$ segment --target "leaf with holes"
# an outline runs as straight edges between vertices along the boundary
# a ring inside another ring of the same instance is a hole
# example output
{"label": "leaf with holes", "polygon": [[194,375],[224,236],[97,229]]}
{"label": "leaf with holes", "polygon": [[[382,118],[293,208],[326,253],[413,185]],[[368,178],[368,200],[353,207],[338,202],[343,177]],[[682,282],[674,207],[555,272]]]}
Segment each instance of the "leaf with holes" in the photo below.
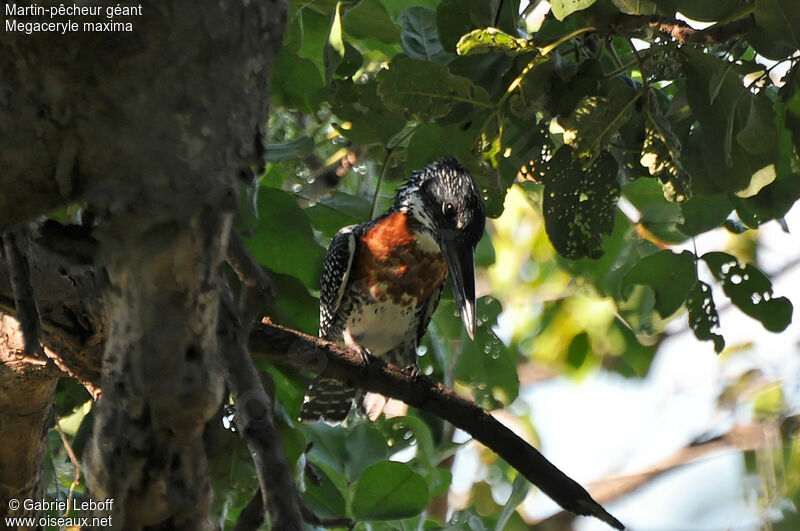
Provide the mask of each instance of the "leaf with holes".
{"label": "leaf with holes", "polygon": [[422,476],[418,474],[408,465],[404,463],[388,461],[383,461],[370,466],[366,469],[354,488],[352,507],[354,517],[359,520],[384,520],[406,518],[419,514],[425,507],[428,501],[428,490],[426,482]]}
{"label": "leaf with holes", "polygon": [[711,287],[706,283],[698,280],[690,290],[687,299],[688,319],[689,325],[696,337],[700,340],[713,340],[715,352],[721,353],[725,346],[724,338],[713,331],[719,329],[720,319],[712,296]]}
{"label": "leaf with holes", "polygon": [[546,231],[556,250],[564,257],[574,259],[585,257],[598,258],[602,256],[602,238],[613,231],[616,205],[619,198],[620,188],[616,178],[618,170],[617,162],[605,151],[590,168],[584,170],[579,163],[573,160],[570,149],[562,146],[547,164],[547,168],[542,179],[545,184],[543,206]]}
{"label": "leaf with holes", "polygon": [[623,279],[621,289],[624,296],[634,284],[641,284],[649,287],[655,292],[655,307],[661,317],[665,318],[676,312],[687,299],[687,294],[697,280],[694,254],[688,251],[676,254],[669,250],[663,250],[654,254],[644,257],[631,268]]}
{"label": "leaf with holes", "polygon": [[663,115],[656,102],[655,97],[651,97],[646,115],[645,126],[645,138],[641,152],[640,163],[647,168],[651,176],[657,176],[661,179],[665,198],[669,201],[676,202],[684,202],[691,197],[690,180],[680,161],[680,155],[682,147],[669,122]]}
{"label": "leaf with holes", "polygon": [[791,323],[793,307],[790,301],[784,297],[774,297],[770,280],[752,264],[747,264],[743,269],[735,257],[729,254],[720,252],[710,252],[700,257],[708,265],[716,279],[721,282],[724,292],[737,307],[748,315],[760,321],[766,329],[776,333],[783,330]]}
{"label": "leaf with holes", "polygon": [[585,167],[592,163],[599,154],[608,145],[613,135],[630,119],[632,107],[642,93],[629,88],[618,87],[617,92],[609,97],[593,95],[584,97],[573,110],[570,116],[564,119],[561,123],[564,129],[564,142],[572,146],[578,159],[580,159]]}

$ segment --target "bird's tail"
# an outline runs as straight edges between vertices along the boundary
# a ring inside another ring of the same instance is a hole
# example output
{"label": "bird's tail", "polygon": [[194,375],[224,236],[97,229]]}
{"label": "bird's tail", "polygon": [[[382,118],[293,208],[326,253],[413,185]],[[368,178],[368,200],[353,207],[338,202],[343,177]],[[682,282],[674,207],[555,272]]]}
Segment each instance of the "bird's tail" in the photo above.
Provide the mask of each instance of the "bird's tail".
{"label": "bird's tail", "polygon": [[303,422],[313,422],[321,420],[334,423],[343,421],[347,416],[356,398],[357,392],[355,388],[349,387],[337,380],[329,378],[317,377],[309,387],[300,410],[299,420]]}

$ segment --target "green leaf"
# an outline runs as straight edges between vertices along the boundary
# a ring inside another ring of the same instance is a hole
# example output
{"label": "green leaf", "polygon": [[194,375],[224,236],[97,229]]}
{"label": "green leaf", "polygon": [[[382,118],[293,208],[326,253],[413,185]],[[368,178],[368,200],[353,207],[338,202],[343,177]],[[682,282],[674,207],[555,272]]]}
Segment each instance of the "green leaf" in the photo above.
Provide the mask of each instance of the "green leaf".
{"label": "green leaf", "polygon": [[661,317],[666,318],[676,312],[686,300],[689,290],[697,281],[695,262],[695,257],[692,252],[686,251],[676,254],[669,250],[662,250],[652,255],[646,256],[630,269],[623,279],[621,288],[623,294],[627,293],[634,284],[642,284],[650,287],[655,292],[655,307]]}
{"label": "green leaf", "polygon": [[475,250],[475,266],[479,268],[486,268],[494,264],[496,258],[495,251],[493,246],[492,239],[487,231],[482,239],[478,243]]}
{"label": "green leaf", "polygon": [[271,104],[278,106],[283,106],[289,108],[295,108],[307,114],[313,114],[318,108],[325,95],[321,72],[313,62],[287,50],[283,49],[277,58],[272,73],[270,88]]}
{"label": "green leaf", "polygon": [[683,219],[677,228],[684,234],[688,236],[695,236],[723,225],[733,209],[732,203],[725,193],[707,196],[697,195],[680,205]]}
{"label": "green leaf", "polygon": [[620,91],[612,97],[606,97],[593,95],[584,97],[570,115],[561,124],[564,129],[564,142],[573,147],[576,157],[582,161],[585,167],[591,164],[602,150],[606,148],[612,137],[630,117],[632,108],[642,92],[630,89]]}
{"label": "green leaf", "polygon": [[690,290],[687,299],[688,319],[689,325],[696,337],[700,340],[713,340],[715,352],[721,353],[726,345],[723,337],[713,331],[719,329],[719,318],[713,298],[710,286],[706,283],[698,280]]}
{"label": "green leaf", "polygon": [[336,83],[337,90],[332,102],[334,111],[337,116],[342,122],[335,125],[341,134],[356,143],[362,145],[370,145],[374,144],[387,145],[393,137],[399,133],[406,124],[403,112],[389,110],[378,95],[378,84],[373,81],[363,84],[355,84],[349,80],[341,80]]}
{"label": "green leaf", "polygon": [[510,55],[516,55],[527,52],[532,51],[536,49],[532,42],[525,39],[513,37],[495,28],[490,27],[482,29],[475,29],[464,35],[459,40],[456,47],[458,55],[464,55],[484,53],[491,51],[502,51]]}
{"label": "green leaf", "polygon": [[298,20],[300,44],[297,54],[301,57],[305,58],[313,62],[317,67],[320,73],[325,73],[324,58],[325,49],[327,45],[332,23],[330,12],[321,13],[312,9],[303,9],[298,11]]}
{"label": "green leaf", "polygon": [[410,7],[417,6],[421,6],[434,9],[438,6],[441,0],[381,0],[391,18],[397,20],[402,13],[403,12]]}
{"label": "green leaf", "polygon": [[439,38],[438,29],[436,21],[436,11],[423,7],[415,6],[407,9],[400,15],[399,21],[403,28],[401,36],[401,42],[406,53],[411,58],[424,61],[440,63],[446,63],[452,58],[452,54],[444,50]]}
{"label": "green leaf", "polygon": [[419,61],[401,55],[394,58],[387,69],[382,71],[378,76],[379,85],[378,92],[389,109],[408,113],[417,117],[422,121],[428,121],[447,115],[455,103],[466,103],[481,107],[489,107],[489,94],[483,89],[474,85],[469,79],[451,75],[444,65]]}
{"label": "green leaf", "polygon": [[777,132],[774,125],[775,114],[770,105],[769,101],[764,98],[753,95],[750,98],[750,105],[747,120],[744,127],[737,133],[736,138],[737,142],[749,152],[754,154],[765,153],[772,151],[777,142]]}
{"label": "green leaf", "polygon": [[755,0],[753,13],[757,26],[747,34],[747,38],[751,45],[761,54],[771,59],[783,59],[789,56],[800,47],[800,11],[795,0]]}
{"label": "green leaf", "polygon": [[584,331],[583,331],[573,337],[568,349],[566,361],[569,367],[573,369],[579,369],[584,363],[590,352],[591,348],[588,334]]}
{"label": "green leaf", "polygon": [[554,0],[550,1],[553,14],[557,20],[562,21],[569,15],[574,12],[582,10],[587,8],[594,4],[596,0]]}
{"label": "green leaf", "polygon": [[754,264],[747,264],[743,269],[736,258],[730,254],[719,252],[710,252],[701,257],[706,263],[717,280],[721,282],[724,292],[735,305],[746,314],[760,321],[768,331],[779,332],[783,330],[791,323],[792,313],[792,303],[784,297],[774,297],[771,282]]}
{"label": "green leaf", "polygon": [[495,531],[502,531],[510,518],[514,513],[516,509],[524,500],[531,488],[531,483],[521,474],[517,474],[512,486],[512,491],[501,512],[495,525]]}
{"label": "green leaf", "polygon": [[267,144],[265,147],[265,160],[268,162],[277,162],[298,156],[307,154],[313,152],[315,146],[312,138],[305,135],[291,142],[276,144]]}
{"label": "green leaf", "polygon": [[639,223],[657,238],[665,242],[674,243],[679,243],[686,240],[686,236],[677,229],[679,223],[682,219],[680,206],[664,197],[663,188],[655,179],[639,178],[627,184],[622,190],[623,195],[637,208],[640,214]]}
{"label": "green leaf", "polygon": [[317,335],[319,324],[318,320],[319,312],[319,303],[318,299],[310,295],[306,286],[294,276],[282,274],[271,271],[270,278],[276,293],[276,300],[269,314],[274,322],[285,325],[308,334]]}
{"label": "green leaf", "polygon": [[570,148],[562,147],[557,151],[552,160],[548,162],[543,179],[545,185],[543,205],[546,232],[557,251],[566,258],[575,259],[585,257],[598,258],[603,255],[602,242],[603,236],[613,232],[616,205],[621,190],[616,179],[618,168],[614,158],[605,151],[591,167],[585,170],[572,158]]}
{"label": "green leaf", "polygon": [[401,29],[392,20],[383,4],[378,0],[362,0],[359,4],[348,11],[343,19],[343,28],[346,33],[354,38],[361,39],[373,38],[383,43],[392,44],[400,41]]}
{"label": "green leaf", "polygon": [[354,75],[364,65],[364,59],[362,55],[353,45],[348,42],[344,42],[345,48],[345,55],[335,71],[336,77],[348,78]]}
{"label": "green leaf", "polygon": [[750,8],[750,3],[739,0],[716,0],[709,2],[694,0],[659,0],[657,3],[665,9],[673,12],[678,11],[693,20],[707,22],[724,22],[733,18],[740,18],[742,10]]}
{"label": "green leaf", "polygon": [[466,160],[471,157],[472,137],[471,133],[456,125],[444,126],[430,123],[419,126],[412,135],[408,143],[406,159],[406,167],[411,171],[419,169],[425,165],[446,155],[452,156],[460,160]]}
{"label": "green leaf", "polygon": [[332,238],[342,227],[367,221],[370,215],[371,205],[370,201],[364,198],[336,190],[328,195],[321,198],[311,207],[305,210],[315,229],[319,231],[327,237]]}
{"label": "green leaf", "polygon": [[415,472],[410,466],[404,463],[385,461],[370,466],[364,472],[354,488],[352,507],[354,517],[360,520],[386,520],[410,517],[419,514],[424,508],[428,501],[428,490],[427,485],[423,477]]}
{"label": "green leaf", "polygon": [[655,14],[657,10],[656,4],[652,1],[646,0],[612,0],[613,3],[622,13],[636,15],[648,15]]}
{"label": "green leaf", "polygon": [[[476,312],[478,324],[474,341],[469,340],[463,330],[458,331],[463,344],[453,369],[453,377],[471,388],[476,401],[486,409],[494,409],[510,404],[519,394],[519,383],[516,368],[516,351],[505,346],[491,329],[502,309],[498,301],[489,297],[484,297],[478,300]],[[440,312],[449,313],[455,320],[457,312],[455,305],[452,301],[442,301]]]}
{"label": "green leaf", "polygon": [[342,1],[336,3],[337,4],[332,18],[323,52],[323,59],[325,78],[326,83],[329,84],[344,58],[345,58],[346,50],[342,35],[341,12]]}
{"label": "green leaf", "polygon": [[338,426],[334,427],[324,423],[314,423],[312,424],[302,424],[300,428],[306,437],[312,444],[310,455],[314,462],[319,464],[323,464],[332,471],[342,476],[345,471],[345,462],[347,458],[346,433],[342,428]]}
{"label": "green leaf", "polygon": [[[751,96],[736,73],[736,67],[711,55],[684,46],[681,50],[687,82],[687,96],[691,109],[703,128],[700,137],[702,148],[700,154],[707,171],[707,175],[719,189],[732,193],[749,190],[754,180],[761,176],[756,174],[774,162],[775,146],[768,153],[751,153],[735,140],[738,132],[744,128],[750,108],[743,105]],[[718,95],[712,104],[709,100],[708,91],[711,82],[727,69],[731,69],[722,79]],[[704,186],[707,191],[699,193],[709,193],[709,188]],[[756,104],[760,110],[762,104]]]}
{"label": "green leaf", "polygon": [[492,25],[492,14],[491,3],[484,0],[443,0],[436,9],[436,17],[440,41],[447,52],[455,52],[458,40],[472,29],[484,27]]}
{"label": "green leaf", "polygon": [[347,455],[345,463],[345,470],[348,478],[353,479],[359,478],[367,467],[376,463],[387,459],[387,446],[385,436],[371,423],[362,422],[355,425],[346,436],[346,443]]}
{"label": "green leaf", "polygon": [[522,80],[519,87],[513,92],[509,100],[509,106],[512,113],[521,118],[528,120],[535,120],[537,112],[549,112],[548,108],[552,97],[552,79],[556,61],[551,60],[550,56],[544,57],[538,56],[535,65]]}
{"label": "green leaf", "polygon": [[259,263],[274,271],[294,276],[311,288],[319,288],[319,277],[324,251],[315,241],[309,218],[298,205],[295,197],[284,191],[262,186],[259,191],[259,225],[252,237],[244,238],[245,244]]}
{"label": "green leaf", "polygon": [[389,419],[381,417],[380,426],[388,440],[392,441],[392,452],[396,452],[412,445],[416,445],[417,451],[414,462],[419,463],[430,469],[437,465],[434,442],[430,427],[420,418],[409,416],[402,416]]}
{"label": "green leaf", "polygon": [[346,510],[346,503],[341,491],[331,477],[331,473],[324,467],[315,467],[315,471],[321,480],[321,484],[317,485],[311,482],[306,482],[307,487],[305,491],[302,495],[309,507],[317,516],[325,518],[340,518],[345,516]]}

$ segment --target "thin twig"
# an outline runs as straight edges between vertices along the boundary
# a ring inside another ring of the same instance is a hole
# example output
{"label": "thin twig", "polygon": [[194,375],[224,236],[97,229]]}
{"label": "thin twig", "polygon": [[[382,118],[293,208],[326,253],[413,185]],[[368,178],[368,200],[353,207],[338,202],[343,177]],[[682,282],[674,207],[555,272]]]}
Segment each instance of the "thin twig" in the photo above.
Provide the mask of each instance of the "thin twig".
{"label": "thin twig", "polygon": [[59,423],[59,419],[56,419],[55,425],[56,429],[59,434],[67,454],[75,469],[75,477],[70,486],[67,499],[67,509],[64,516],[68,516],[71,505],[75,487],[80,484],[80,479],[81,473],[80,462],[73,450],[73,449]]}

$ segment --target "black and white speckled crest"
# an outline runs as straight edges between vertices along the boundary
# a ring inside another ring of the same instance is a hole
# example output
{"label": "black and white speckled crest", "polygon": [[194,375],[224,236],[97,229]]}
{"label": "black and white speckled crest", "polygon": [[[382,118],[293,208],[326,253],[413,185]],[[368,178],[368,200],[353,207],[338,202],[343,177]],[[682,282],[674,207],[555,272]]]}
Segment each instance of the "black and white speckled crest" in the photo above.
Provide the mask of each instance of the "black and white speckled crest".
{"label": "black and white speckled crest", "polygon": [[398,190],[393,208],[397,210],[406,209],[427,227],[432,233],[475,246],[483,234],[485,219],[484,206],[478,189],[469,173],[453,157],[444,157],[414,173],[402,187]]}

